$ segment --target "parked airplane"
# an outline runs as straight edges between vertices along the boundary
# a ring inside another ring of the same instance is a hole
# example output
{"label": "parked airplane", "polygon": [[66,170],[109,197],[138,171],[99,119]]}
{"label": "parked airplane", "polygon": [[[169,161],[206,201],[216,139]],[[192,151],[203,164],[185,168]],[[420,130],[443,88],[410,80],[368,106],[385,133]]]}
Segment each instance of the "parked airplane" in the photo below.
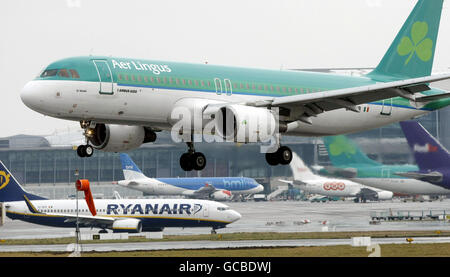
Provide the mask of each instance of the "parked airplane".
{"label": "parked airplane", "polygon": [[294,181],[281,180],[284,182],[296,185],[302,190],[309,193],[318,194],[331,197],[356,197],[355,201],[360,199],[363,203],[367,200],[388,200],[392,199],[393,195],[392,191],[387,191],[371,188],[349,180],[325,177],[314,174],[305,164],[301,158],[295,153],[293,153],[293,158],[290,166],[293,173]]}
{"label": "parked airplane", "polygon": [[419,0],[378,66],[370,73],[361,77],[348,76],[311,72],[267,70],[125,58],[94,56],[66,58],[48,65],[39,76],[25,85],[21,93],[21,99],[28,107],[42,114],[62,119],[79,121],[88,143],[77,148],[79,157],[92,156],[94,148],[105,151],[122,152],[139,147],[143,143],[155,141],[159,130],[170,130],[177,140],[186,142],[189,150],[180,157],[180,165],[183,170],[202,170],[206,165],[205,155],[194,150],[194,134],[215,135],[212,141],[259,142],[270,142],[270,146],[263,150],[269,165],[289,164],[293,154],[288,147],[280,145],[280,134],[296,136],[323,136],[343,134],[375,128],[426,114],[450,104],[450,93],[429,87],[430,83],[450,78],[450,74],[430,76],[432,68],[442,8],[443,0]]}
{"label": "parked airplane", "polygon": [[144,192],[148,194],[157,195],[182,195],[197,198],[211,198],[217,200],[224,200],[231,199],[233,195],[243,195],[259,193],[265,189],[252,178],[238,177],[211,177],[189,178],[150,178],[144,175],[128,154],[121,153],[120,157],[125,180],[118,181],[119,185]]}
{"label": "parked airplane", "polygon": [[328,173],[346,178],[365,185],[377,188],[391,191],[395,193],[411,195],[441,195],[450,194],[450,190],[434,184],[420,180],[403,177],[395,174],[400,172],[419,171],[418,167],[414,165],[385,165],[371,159],[352,141],[345,136],[341,135],[340,136],[326,137],[323,138],[325,146],[326,146],[332,166],[324,168]]}
{"label": "parked airplane", "polygon": [[395,174],[402,176],[416,179],[428,182],[442,187],[446,189],[450,189],[450,155],[447,149],[443,146],[419,123],[415,121],[405,121],[400,123],[402,129],[408,142],[409,146],[413,152],[417,164],[420,170],[398,173]]}
{"label": "parked airplane", "polygon": [[[110,229],[114,232],[126,232],[159,231],[166,227],[211,227],[214,231],[240,219],[241,215],[222,203],[206,200],[180,199],[96,199],[93,206],[86,201],[79,201],[78,219],[80,227],[95,227],[103,230]],[[76,200],[51,200],[26,192],[0,160],[0,202],[4,202],[7,216],[12,219],[17,219],[32,223],[49,226],[74,228],[76,224]]]}

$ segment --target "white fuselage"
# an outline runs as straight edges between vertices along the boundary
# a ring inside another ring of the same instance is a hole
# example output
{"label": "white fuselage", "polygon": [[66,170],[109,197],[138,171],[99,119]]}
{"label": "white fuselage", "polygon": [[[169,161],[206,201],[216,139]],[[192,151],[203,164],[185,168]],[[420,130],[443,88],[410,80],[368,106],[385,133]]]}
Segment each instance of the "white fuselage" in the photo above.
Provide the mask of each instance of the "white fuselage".
{"label": "white fuselage", "polygon": [[[127,86],[113,84],[114,93],[110,95],[99,94],[99,82],[45,80],[35,80],[29,82],[24,88],[21,94],[23,102],[32,109],[41,113],[54,117],[71,120],[91,120],[104,123],[149,126],[161,129],[169,130],[178,119],[171,118],[171,113],[178,104],[190,99],[198,105],[199,109],[208,103],[226,102],[239,103],[268,99],[272,97],[234,94],[230,95],[196,91]],[[308,136],[334,135],[355,132],[375,128],[395,122],[408,119],[428,113],[429,111],[405,107],[385,106],[377,104],[362,104],[360,108],[367,106],[369,111],[357,113],[343,109],[339,109],[320,114],[312,119],[312,125],[301,123],[287,134],[291,135]]]}
{"label": "white fuselage", "polygon": [[427,182],[415,179],[407,178],[352,178],[353,181],[369,186],[380,189],[387,190],[397,193],[411,195],[446,195],[450,194],[450,190],[444,188]]}
{"label": "white fuselage", "polygon": [[306,185],[299,185],[299,188],[304,191],[309,193],[318,194],[326,196],[337,197],[355,197],[361,190],[361,185],[351,181],[339,179],[317,178],[318,179],[306,180],[300,180]]}
{"label": "white fuselage", "polygon": [[[240,214],[221,203],[207,200],[177,199],[113,199],[111,200],[103,199],[94,200],[97,216],[103,217],[122,218],[134,218],[139,219],[145,224],[150,224],[156,220],[171,220],[172,225],[179,221],[179,227],[185,226],[187,222],[193,221],[218,222],[228,224],[237,220],[241,217]],[[32,213],[29,209],[24,201],[9,202],[5,203],[6,213],[9,217],[21,219],[34,218],[32,222],[41,224],[39,218],[43,221],[60,218],[65,214],[74,216],[77,212],[77,200],[33,200],[32,203],[39,213]],[[91,216],[91,212],[83,198],[78,201],[78,215],[84,215]]]}

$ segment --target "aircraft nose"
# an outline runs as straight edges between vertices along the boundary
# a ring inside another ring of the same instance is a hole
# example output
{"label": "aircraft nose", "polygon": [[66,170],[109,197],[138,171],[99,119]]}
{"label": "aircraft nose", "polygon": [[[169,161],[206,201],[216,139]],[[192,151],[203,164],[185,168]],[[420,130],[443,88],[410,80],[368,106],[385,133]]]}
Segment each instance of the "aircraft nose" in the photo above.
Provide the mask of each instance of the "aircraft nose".
{"label": "aircraft nose", "polygon": [[232,210],[230,210],[229,216],[231,220],[231,222],[234,222],[238,220],[242,217],[241,214],[236,211]]}
{"label": "aircraft nose", "polygon": [[33,109],[39,104],[39,96],[36,90],[36,86],[35,82],[31,81],[25,85],[20,94],[21,99],[24,104],[30,108]]}
{"label": "aircraft nose", "polygon": [[264,186],[260,184],[257,186],[257,192],[265,191],[264,190]]}

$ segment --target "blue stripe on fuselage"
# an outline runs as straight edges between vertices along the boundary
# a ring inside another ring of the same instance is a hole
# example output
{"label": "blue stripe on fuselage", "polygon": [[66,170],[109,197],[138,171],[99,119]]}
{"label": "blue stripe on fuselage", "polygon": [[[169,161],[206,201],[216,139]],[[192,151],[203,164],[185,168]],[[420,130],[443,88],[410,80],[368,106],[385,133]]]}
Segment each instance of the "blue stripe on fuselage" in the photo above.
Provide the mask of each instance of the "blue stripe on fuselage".
{"label": "blue stripe on fuselage", "polygon": [[[169,227],[207,227],[222,228],[231,223],[232,222],[217,221],[200,218],[188,218],[184,219],[182,218],[154,217],[146,216],[144,217],[134,216],[128,218],[135,218],[141,220],[143,229],[162,228]],[[48,215],[27,214],[11,212],[7,212],[6,215],[11,219],[16,220],[20,220],[31,223],[47,226],[55,227],[72,228],[76,228],[76,222],[66,222],[67,217]]]}
{"label": "blue stripe on fuselage", "polygon": [[198,190],[207,185],[211,185],[218,189],[222,189],[232,191],[251,190],[249,189],[255,188],[259,185],[256,181],[250,178],[240,177],[213,177],[209,178],[204,177],[200,178],[157,178],[158,181],[178,187],[190,190]]}

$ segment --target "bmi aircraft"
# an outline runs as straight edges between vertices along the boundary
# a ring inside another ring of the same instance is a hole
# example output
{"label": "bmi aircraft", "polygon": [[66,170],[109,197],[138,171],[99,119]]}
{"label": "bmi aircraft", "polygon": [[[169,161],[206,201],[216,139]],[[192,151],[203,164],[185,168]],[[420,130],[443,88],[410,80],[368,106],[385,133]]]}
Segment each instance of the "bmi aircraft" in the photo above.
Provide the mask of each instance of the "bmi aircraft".
{"label": "bmi aircraft", "polygon": [[241,177],[209,177],[187,178],[150,178],[145,176],[129,156],[130,155],[121,152],[120,158],[125,179],[118,181],[118,185],[143,192],[148,194],[157,195],[181,195],[193,198],[210,198],[216,200],[224,200],[231,199],[233,195],[245,195],[258,193],[264,190],[264,187],[251,178]]}
{"label": "bmi aircraft", "polygon": [[191,199],[99,199],[88,201],[78,201],[78,217],[76,200],[51,200],[26,192],[0,160],[0,200],[6,208],[6,215],[12,219],[17,219],[36,224],[58,227],[75,227],[77,219],[81,227],[95,227],[103,230],[110,229],[114,232],[123,232],[160,231],[167,227],[211,227],[214,233],[216,229],[223,228],[227,225],[240,219],[242,215],[223,204],[215,201]]}
{"label": "bmi aircraft", "polygon": [[139,147],[143,143],[156,141],[158,131],[169,130],[178,140],[186,143],[188,150],[180,158],[180,166],[185,170],[202,170],[206,165],[206,157],[194,148],[195,134],[214,135],[214,141],[255,142],[270,143],[264,151],[266,160],[270,165],[289,164],[292,158],[292,150],[280,144],[281,135],[302,136],[329,136],[362,131],[421,116],[450,104],[450,93],[431,87],[431,83],[450,78],[450,74],[431,75],[441,15],[443,0],[419,0],[377,67],[367,75],[360,77],[335,75],[311,72],[268,70],[126,58],[97,56],[71,57],[57,61],[49,65],[33,80],[26,84],[21,93],[21,99],[28,107],[42,114],[62,119],[79,121],[86,138],[86,144],[78,147],[77,152],[80,157],[90,157],[95,149],[106,151],[120,152]]}

